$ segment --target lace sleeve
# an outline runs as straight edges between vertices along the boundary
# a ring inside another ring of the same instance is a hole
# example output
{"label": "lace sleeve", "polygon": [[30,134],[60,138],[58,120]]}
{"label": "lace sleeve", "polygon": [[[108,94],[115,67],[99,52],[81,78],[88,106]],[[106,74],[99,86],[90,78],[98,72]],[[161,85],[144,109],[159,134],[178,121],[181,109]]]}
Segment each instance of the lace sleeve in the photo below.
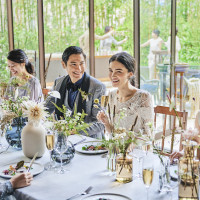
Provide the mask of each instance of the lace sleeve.
{"label": "lace sleeve", "polygon": [[141,103],[139,111],[138,116],[140,119],[139,121],[141,129],[145,131],[146,132],[147,132],[149,128],[148,127],[147,123],[149,122],[153,123],[153,108],[151,95],[147,92],[145,92],[141,94]]}

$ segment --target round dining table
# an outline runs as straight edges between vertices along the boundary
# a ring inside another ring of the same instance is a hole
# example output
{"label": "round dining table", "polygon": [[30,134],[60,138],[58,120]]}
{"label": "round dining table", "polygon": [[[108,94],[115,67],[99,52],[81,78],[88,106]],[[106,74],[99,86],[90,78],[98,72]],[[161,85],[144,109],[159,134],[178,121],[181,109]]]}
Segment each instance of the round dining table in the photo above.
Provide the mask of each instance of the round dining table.
{"label": "round dining table", "polygon": [[[116,199],[124,199],[122,195],[123,195],[132,200],[147,200],[147,192],[142,179],[133,179],[133,181],[128,183],[120,183],[116,181],[115,176],[108,173],[106,168],[107,164],[106,156],[101,156],[104,154],[87,154],[76,152],[74,157],[69,164],[64,166],[67,171],[63,174],[58,174],[53,171],[47,171],[45,170],[41,173],[35,176],[30,186],[15,190],[14,195],[17,200],[65,200],[78,193],[85,191],[90,186],[92,186],[92,190],[86,195],[78,196],[75,200],[87,199],[91,195],[108,193],[120,197]],[[152,155],[153,157],[152,162],[154,162],[154,175],[152,184],[149,189],[149,200],[174,200],[178,199],[178,187],[175,187],[172,191],[164,192],[159,192],[159,170],[160,162],[157,155]],[[16,163],[22,160],[30,162],[29,158],[25,157],[22,150],[18,151],[15,150],[10,147],[8,150],[0,150],[0,168],[11,163]],[[94,141],[95,139],[83,136],[74,135],[69,137],[69,139],[72,143],[76,143],[84,138],[88,141]],[[41,158],[36,159],[36,163],[44,165],[49,161],[49,153],[47,149],[45,153]],[[138,170],[140,170],[141,166],[139,167],[136,159],[133,159],[133,174],[137,174]],[[1,183],[7,179],[0,177]],[[3,139],[2,141],[4,145],[8,143]],[[114,199],[109,199],[110,200],[116,200]]]}

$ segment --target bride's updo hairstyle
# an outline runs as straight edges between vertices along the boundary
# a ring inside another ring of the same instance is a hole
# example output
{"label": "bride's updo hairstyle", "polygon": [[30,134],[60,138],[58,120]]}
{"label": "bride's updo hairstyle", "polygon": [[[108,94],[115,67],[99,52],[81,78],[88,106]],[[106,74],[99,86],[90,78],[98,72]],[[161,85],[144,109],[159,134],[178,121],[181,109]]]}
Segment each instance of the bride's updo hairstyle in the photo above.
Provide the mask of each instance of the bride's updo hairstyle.
{"label": "bride's updo hairstyle", "polygon": [[25,52],[23,50],[19,49],[15,49],[11,51],[8,54],[7,59],[13,62],[18,63],[25,63],[25,67],[27,72],[32,75],[33,75],[34,71],[34,68],[30,61],[29,61],[27,56]]}
{"label": "bride's updo hairstyle", "polygon": [[[118,53],[112,56],[109,60],[109,64],[114,61],[121,62],[119,63],[123,64],[128,71],[128,72],[132,72],[134,75],[135,69],[135,59],[129,54],[125,52],[121,52],[119,53]],[[132,86],[135,86],[135,76],[133,75],[129,80]]]}

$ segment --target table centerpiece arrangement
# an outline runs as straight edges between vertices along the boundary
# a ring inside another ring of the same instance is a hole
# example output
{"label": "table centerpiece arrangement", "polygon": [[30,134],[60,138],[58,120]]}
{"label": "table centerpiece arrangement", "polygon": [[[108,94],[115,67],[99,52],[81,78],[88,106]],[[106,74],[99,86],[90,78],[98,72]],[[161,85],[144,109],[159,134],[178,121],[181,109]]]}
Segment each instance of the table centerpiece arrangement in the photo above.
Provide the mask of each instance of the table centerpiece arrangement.
{"label": "table centerpiece arrangement", "polygon": [[38,102],[32,101],[28,100],[30,101],[24,101],[22,107],[23,105],[23,110],[24,116],[28,117],[28,121],[22,130],[21,136],[22,148],[23,152],[26,157],[33,158],[33,157],[37,151],[38,152],[37,157],[42,157],[42,156],[45,152],[45,140],[46,130],[43,125],[45,120],[49,115],[44,105],[44,102]]}
{"label": "table centerpiece arrangement", "polygon": [[58,173],[64,173],[63,164],[64,163],[66,164],[70,162],[70,161],[74,156],[75,151],[73,145],[68,140],[68,136],[76,134],[79,134],[80,131],[83,131],[87,136],[87,128],[88,128],[92,125],[87,123],[86,122],[85,124],[84,119],[87,114],[83,111],[82,112],[82,113],[77,112],[77,108],[75,104],[75,108],[73,112],[65,107],[64,104],[62,108],[58,107],[55,103],[52,102],[57,109],[62,113],[63,113],[63,117],[60,118],[60,120],[57,120],[55,116],[50,115],[52,117],[48,118],[49,124],[49,128],[55,132],[55,142],[54,149],[52,152],[52,157],[55,161],[60,163],[61,167],[61,168]]}
{"label": "table centerpiece arrangement", "polygon": [[8,99],[3,99],[0,105],[1,109],[2,109],[1,124],[1,128],[4,133],[5,130],[5,135],[6,139],[10,146],[11,146],[15,149],[19,150],[22,148],[21,145],[21,133],[22,129],[25,125],[25,123],[27,120],[24,115],[23,110],[23,102],[28,101],[28,97],[18,97],[15,99],[10,98]]}

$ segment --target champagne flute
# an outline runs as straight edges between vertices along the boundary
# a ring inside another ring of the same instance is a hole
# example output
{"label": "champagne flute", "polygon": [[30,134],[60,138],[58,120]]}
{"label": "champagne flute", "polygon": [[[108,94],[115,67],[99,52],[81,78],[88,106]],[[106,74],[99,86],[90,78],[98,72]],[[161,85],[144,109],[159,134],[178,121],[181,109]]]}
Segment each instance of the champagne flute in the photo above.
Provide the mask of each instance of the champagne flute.
{"label": "champagne flute", "polygon": [[148,153],[143,159],[143,164],[142,168],[143,172],[143,181],[146,187],[147,193],[147,200],[148,200],[148,190],[150,186],[152,183],[154,171],[153,162],[153,160],[152,155],[151,157]]}
{"label": "champagne flute", "polygon": [[108,95],[104,95],[102,96],[101,97],[101,107],[104,111],[105,110],[108,104],[109,98],[109,96]]}
{"label": "champagne flute", "polygon": [[141,171],[141,161],[145,154],[145,152],[143,150],[142,145],[139,145],[135,147],[134,148],[131,154],[135,159],[136,157],[136,159],[138,162],[138,174],[135,175],[135,177],[139,179],[142,178]]}
{"label": "champagne flute", "polygon": [[55,141],[55,137],[53,133],[49,132],[48,131],[45,137],[46,137],[46,146],[49,152],[50,156],[50,162],[49,162],[45,165],[45,169],[48,171],[52,171],[53,169],[53,165],[51,157],[51,154],[54,148]]}

